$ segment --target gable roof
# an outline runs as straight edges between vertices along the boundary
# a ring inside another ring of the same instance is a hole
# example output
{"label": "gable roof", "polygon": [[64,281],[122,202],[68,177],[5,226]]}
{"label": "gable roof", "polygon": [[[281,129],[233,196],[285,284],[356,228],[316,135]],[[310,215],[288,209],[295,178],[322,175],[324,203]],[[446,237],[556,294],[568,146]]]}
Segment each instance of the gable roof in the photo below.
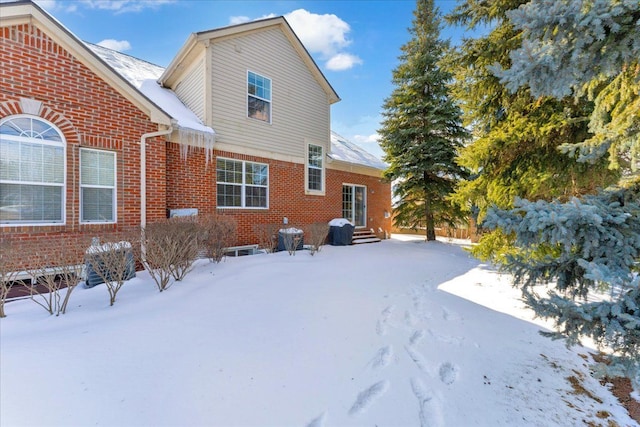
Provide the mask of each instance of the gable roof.
{"label": "gable roof", "polygon": [[149,117],[152,122],[165,125],[172,125],[171,115],[166,112],[133,86],[130,82],[112,68],[90,49],[76,36],[54,17],[30,0],[20,0],[12,2],[0,2],[0,25],[4,26],[8,25],[25,24],[31,23],[37,26],[59,45],[70,53],[94,73],[106,81],[109,85],[135,105]]}
{"label": "gable roof", "polygon": [[361,147],[349,141],[340,135],[333,131],[331,131],[331,151],[328,155],[331,159],[348,163],[355,164],[380,170],[385,170],[389,166],[372,154],[368,152]]}
{"label": "gable roof", "polygon": [[[87,46],[91,49],[115,70],[151,99],[155,101],[169,112],[172,107],[178,109],[173,111],[174,116],[178,116],[184,118],[179,122],[186,127],[197,128],[202,125],[199,119],[194,113],[181,103],[173,91],[160,87],[156,81],[165,72],[164,68],[140,59],[97,45],[85,42]],[[357,145],[332,131],[331,136],[331,149],[328,154],[331,159],[381,170],[387,169],[387,165],[376,157]]]}
{"label": "gable roof", "polygon": [[186,129],[208,135],[212,138],[215,133],[213,129],[204,125],[200,119],[187,107],[182,103],[174,92],[159,85],[157,81],[165,69],[162,67],[129,55],[97,45],[85,42],[87,46],[114,70],[131,83],[134,87],[159,106],[176,121],[178,126],[184,133]]}
{"label": "gable roof", "polygon": [[274,27],[280,28],[316,80],[326,93],[330,104],[338,102],[340,98],[284,17],[280,16],[273,18],[269,18],[200,32],[192,33],[159,79],[160,84],[170,86],[172,77],[182,65],[188,63],[190,59],[199,54],[210,41],[215,39],[230,38]]}
{"label": "gable roof", "polygon": [[[152,122],[167,125],[178,124],[179,131],[184,131],[191,140],[191,145],[210,147],[215,132],[210,127],[204,126],[198,117],[180,101],[174,92],[159,85],[180,64],[196,45],[203,41],[214,38],[232,36],[273,26],[279,26],[283,31],[328,95],[331,103],[339,101],[339,97],[293,31],[284,17],[271,18],[192,34],[167,68],[100,46],[82,41],[56,19],[31,0],[19,0],[12,2],[0,2],[0,24],[8,25],[35,21],[48,35],[63,47],[74,54],[79,60],[147,114]],[[383,170],[387,168],[386,164],[362,148],[331,131],[331,149],[328,155],[332,160]],[[204,134],[205,141],[194,142],[197,138],[202,139]]]}

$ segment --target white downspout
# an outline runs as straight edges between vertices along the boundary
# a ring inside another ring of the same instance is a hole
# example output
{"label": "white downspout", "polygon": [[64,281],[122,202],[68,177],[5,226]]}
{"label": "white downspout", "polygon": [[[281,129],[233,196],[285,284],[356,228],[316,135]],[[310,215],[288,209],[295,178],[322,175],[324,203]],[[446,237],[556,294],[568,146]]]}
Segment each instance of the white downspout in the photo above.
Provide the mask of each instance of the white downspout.
{"label": "white downspout", "polygon": [[175,123],[172,119],[172,125],[168,127],[168,129],[143,134],[140,139],[140,225],[142,228],[146,227],[146,199],[147,201],[146,192],[146,143],[147,139],[160,136],[167,135],[173,132]]}

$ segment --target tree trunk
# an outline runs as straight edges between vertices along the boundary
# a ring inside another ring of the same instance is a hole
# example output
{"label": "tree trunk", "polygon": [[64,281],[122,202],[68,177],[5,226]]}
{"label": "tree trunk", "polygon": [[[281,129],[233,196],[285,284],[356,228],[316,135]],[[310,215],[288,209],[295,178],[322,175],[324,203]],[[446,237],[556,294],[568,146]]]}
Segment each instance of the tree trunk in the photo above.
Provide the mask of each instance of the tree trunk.
{"label": "tree trunk", "polygon": [[429,177],[427,172],[423,170],[423,183],[425,192],[425,209],[426,231],[426,241],[432,241],[436,240],[434,218],[433,213],[431,207],[431,201],[429,197],[429,193],[426,188],[429,181]]}
{"label": "tree trunk", "polygon": [[429,199],[425,199],[425,205],[426,227],[426,241],[432,241],[436,240],[434,219],[433,214],[431,208],[431,204]]}

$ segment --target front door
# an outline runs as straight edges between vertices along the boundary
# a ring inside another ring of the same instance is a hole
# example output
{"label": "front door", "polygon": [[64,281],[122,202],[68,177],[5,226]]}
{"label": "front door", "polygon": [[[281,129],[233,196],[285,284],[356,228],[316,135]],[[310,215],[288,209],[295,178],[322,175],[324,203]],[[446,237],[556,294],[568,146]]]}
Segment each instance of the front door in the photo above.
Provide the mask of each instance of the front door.
{"label": "front door", "polygon": [[343,184],[343,217],[349,220],[357,227],[366,227],[366,187],[357,185],[347,184]]}

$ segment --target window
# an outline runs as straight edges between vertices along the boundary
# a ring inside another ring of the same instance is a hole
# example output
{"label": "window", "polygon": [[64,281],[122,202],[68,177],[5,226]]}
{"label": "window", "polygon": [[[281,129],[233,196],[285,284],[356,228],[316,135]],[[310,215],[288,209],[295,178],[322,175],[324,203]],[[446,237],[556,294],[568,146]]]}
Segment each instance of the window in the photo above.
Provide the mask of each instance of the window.
{"label": "window", "polygon": [[324,190],[323,181],[323,147],[316,145],[310,144],[308,145],[307,166],[307,190],[312,191],[321,192]]}
{"label": "window", "polygon": [[345,218],[352,222],[357,227],[366,227],[366,198],[367,190],[365,186],[349,184],[343,184],[342,200],[343,204],[342,212],[343,218]]}
{"label": "window", "polygon": [[268,165],[259,163],[249,162],[218,158],[217,161],[217,207],[224,207],[251,208],[268,208]]}
{"label": "window", "polygon": [[271,121],[271,79],[259,75],[249,71],[248,74],[247,88],[248,92],[248,117],[258,119],[270,123]]}
{"label": "window", "polygon": [[89,149],[80,149],[80,192],[81,214],[81,222],[91,222],[112,223],[116,221],[116,154],[113,152]]}
{"label": "window", "polygon": [[22,225],[27,224],[39,225],[64,223],[66,151],[64,139],[61,132],[51,124],[39,118],[21,115],[0,122],[0,224]]}

